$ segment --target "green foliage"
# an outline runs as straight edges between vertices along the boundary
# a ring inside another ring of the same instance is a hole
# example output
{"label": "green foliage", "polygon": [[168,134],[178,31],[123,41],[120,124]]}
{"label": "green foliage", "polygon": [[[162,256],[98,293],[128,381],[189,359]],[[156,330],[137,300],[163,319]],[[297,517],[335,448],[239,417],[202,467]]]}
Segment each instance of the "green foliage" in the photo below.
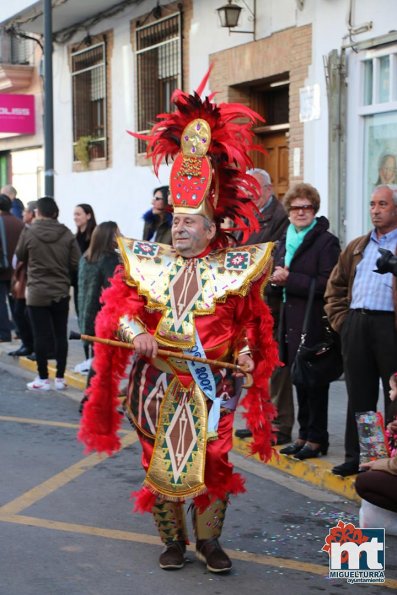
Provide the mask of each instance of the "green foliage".
{"label": "green foliage", "polygon": [[81,136],[77,141],[74,148],[75,155],[77,160],[80,161],[84,169],[88,169],[89,164],[90,160],[90,148],[92,143],[95,139],[91,136]]}

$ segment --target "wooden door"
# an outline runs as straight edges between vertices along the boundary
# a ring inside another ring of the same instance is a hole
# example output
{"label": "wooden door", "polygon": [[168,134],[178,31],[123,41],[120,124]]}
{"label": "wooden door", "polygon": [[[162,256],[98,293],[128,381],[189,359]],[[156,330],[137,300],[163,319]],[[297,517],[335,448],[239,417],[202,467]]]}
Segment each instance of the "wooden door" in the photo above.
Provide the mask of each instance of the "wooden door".
{"label": "wooden door", "polygon": [[257,136],[259,143],[266,151],[267,155],[257,152],[255,158],[256,166],[266,170],[271,177],[275,193],[278,198],[282,198],[288,189],[289,185],[289,161],[288,138],[288,133],[284,131],[274,133],[262,134]]}

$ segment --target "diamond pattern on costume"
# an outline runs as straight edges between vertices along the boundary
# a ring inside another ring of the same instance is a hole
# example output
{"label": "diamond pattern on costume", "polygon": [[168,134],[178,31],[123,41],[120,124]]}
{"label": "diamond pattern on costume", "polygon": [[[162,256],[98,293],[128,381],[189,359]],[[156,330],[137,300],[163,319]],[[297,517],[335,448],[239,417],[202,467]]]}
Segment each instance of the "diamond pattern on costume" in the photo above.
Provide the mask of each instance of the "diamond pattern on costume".
{"label": "diamond pattern on costume", "polygon": [[184,266],[180,268],[170,283],[170,300],[175,329],[177,332],[180,328],[182,323],[191,312],[195,303],[200,296],[202,289],[201,278],[199,274],[198,267],[195,266],[195,262],[190,261],[190,266]]}
{"label": "diamond pattern on costume", "polygon": [[170,424],[166,432],[165,437],[166,443],[168,447],[173,475],[173,479],[174,483],[178,482],[181,474],[185,469],[187,463],[197,443],[197,436],[195,428],[195,423],[188,400],[185,396],[177,406]]}
{"label": "diamond pattern on costume", "polygon": [[233,252],[227,252],[225,260],[225,268],[229,270],[244,270],[248,269],[250,262],[250,256],[249,252],[245,251],[235,251]]}
{"label": "diamond pattern on costume", "polygon": [[153,435],[156,433],[158,422],[160,408],[162,400],[167,389],[167,379],[165,371],[158,377],[154,386],[144,399],[144,410],[147,423]]}

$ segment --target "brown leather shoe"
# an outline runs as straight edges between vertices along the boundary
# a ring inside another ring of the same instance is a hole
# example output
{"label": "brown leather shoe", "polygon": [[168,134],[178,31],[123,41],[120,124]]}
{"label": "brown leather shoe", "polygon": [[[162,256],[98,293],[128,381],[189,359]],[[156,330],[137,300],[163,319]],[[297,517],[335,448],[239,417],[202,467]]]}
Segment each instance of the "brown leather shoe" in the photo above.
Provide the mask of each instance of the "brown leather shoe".
{"label": "brown leather shoe", "polygon": [[197,540],[196,545],[196,557],[207,565],[208,570],[215,573],[226,573],[230,571],[232,567],[232,562],[220,545],[217,538],[212,538],[207,540]]}
{"label": "brown leather shoe", "polygon": [[160,568],[167,570],[171,570],[183,568],[185,564],[185,556],[186,546],[183,541],[172,541],[166,544],[166,548],[160,556],[159,560]]}

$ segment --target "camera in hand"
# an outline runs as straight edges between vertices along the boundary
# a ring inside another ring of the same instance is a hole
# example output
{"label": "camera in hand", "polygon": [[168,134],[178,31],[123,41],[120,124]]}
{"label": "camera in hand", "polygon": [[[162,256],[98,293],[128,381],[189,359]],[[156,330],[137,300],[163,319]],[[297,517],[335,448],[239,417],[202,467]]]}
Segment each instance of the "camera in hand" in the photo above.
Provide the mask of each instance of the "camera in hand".
{"label": "camera in hand", "polygon": [[377,259],[376,263],[377,269],[374,271],[382,274],[391,273],[397,277],[397,256],[393,254],[390,250],[383,249],[382,247],[377,250],[380,252],[381,256]]}

